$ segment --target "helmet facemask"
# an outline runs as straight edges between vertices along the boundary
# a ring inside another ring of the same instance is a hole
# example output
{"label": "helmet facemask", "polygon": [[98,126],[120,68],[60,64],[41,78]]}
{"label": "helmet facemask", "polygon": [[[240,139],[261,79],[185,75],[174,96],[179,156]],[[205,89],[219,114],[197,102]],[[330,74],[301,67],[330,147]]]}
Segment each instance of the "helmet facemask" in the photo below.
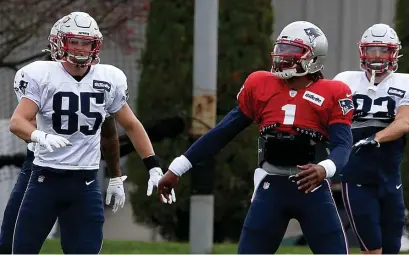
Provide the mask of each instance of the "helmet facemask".
{"label": "helmet facemask", "polygon": [[361,69],[368,72],[375,73],[375,75],[381,75],[387,72],[395,72],[398,68],[398,62],[400,46],[399,44],[385,43],[359,43],[359,48],[361,64]]}
{"label": "helmet facemask", "polygon": [[283,79],[289,79],[296,76],[303,76],[309,73],[308,69],[311,62],[313,62],[313,56],[311,47],[299,42],[280,39],[275,44],[273,52],[271,53],[272,61],[272,67],[271,72]]}
{"label": "helmet facemask", "polygon": [[99,63],[100,60],[98,55],[101,47],[101,39],[96,37],[89,36],[77,35],[66,33],[60,33],[58,37],[58,44],[60,53],[62,57],[62,61],[65,61],[75,65],[78,67],[85,67],[90,65]]}
{"label": "helmet facemask", "polygon": [[49,51],[52,59],[57,59],[58,45],[58,39],[57,35],[50,34],[49,38],[48,36],[49,45],[49,49],[43,51]]}

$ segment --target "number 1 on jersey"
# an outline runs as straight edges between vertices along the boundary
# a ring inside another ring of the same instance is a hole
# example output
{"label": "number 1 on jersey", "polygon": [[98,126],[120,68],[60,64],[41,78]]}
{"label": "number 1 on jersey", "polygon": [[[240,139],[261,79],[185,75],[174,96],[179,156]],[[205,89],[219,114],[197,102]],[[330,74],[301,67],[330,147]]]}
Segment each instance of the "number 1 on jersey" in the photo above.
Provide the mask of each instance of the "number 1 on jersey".
{"label": "number 1 on jersey", "polygon": [[296,105],[292,104],[286,104],[281,108],[284,112],[284,119],[283,124],[286,125],[293,125],[295,119]]}

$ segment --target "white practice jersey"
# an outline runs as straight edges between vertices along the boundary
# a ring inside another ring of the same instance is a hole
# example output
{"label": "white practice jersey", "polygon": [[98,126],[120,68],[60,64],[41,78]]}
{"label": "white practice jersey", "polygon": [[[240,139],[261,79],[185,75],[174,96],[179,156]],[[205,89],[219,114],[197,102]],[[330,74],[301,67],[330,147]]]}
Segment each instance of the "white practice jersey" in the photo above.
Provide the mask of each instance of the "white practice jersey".
{"label": "white practice jersey", "polygon": [[61,63],[50,61],[36,61],[20,69],[16,75],[17,83],[24,85],[18,90],[23,90],[22,97],[32,100],[39,108],[37,115],[37,129],[47,133],[63,136],[71,142],[72,146],[55,149],[53,153],[40,146],[36,147],[34,164],[45,167],[72,170],[90,170],[99,168],[100,158],[100,138],[101,126],[108,113],[112,114],[120,110],[127,100],[127,82],[125,74],[119,69],[113,66],[102,64],[92,65],[86,76],[78,83],[63,67]]}
{"label": "white practice jersey", "polygon": [[379,127],[386,127],[394,118],[399,107],[403,105],[409,105],[409,74],[397,73],[392,73],[386,77],[383,81],[376,85],[371,86],[364,72],[362,71],[346,71],[338,74],[334,79],[346,83],[350,88],[352,92],[355,109],[354,112],[354,121],[351,128],[360,128],[372,126]]}

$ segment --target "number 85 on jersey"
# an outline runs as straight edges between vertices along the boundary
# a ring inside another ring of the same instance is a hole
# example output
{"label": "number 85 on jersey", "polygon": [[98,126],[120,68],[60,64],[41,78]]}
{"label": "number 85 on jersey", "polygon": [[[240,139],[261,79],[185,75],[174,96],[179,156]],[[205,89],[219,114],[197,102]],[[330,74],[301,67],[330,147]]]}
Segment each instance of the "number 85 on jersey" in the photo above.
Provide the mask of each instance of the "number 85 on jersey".
{"label": "number 85 on jersey", "polygon": [[100,92],[80,92],[78,95],[73,92],[60,92],[55,93],[52,100],[52,108],[54,112],[52,115],[52,127],[56,133],[64,135],[71,135],[78,131],[85,135],[95,135],[102,123],[105,115],[104,110],[104,93]]}

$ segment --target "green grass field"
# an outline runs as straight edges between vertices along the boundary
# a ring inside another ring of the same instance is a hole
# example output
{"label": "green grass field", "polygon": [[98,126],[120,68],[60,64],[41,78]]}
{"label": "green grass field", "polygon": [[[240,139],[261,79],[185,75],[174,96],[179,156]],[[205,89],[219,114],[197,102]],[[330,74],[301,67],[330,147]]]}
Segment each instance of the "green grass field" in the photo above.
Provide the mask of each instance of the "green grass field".
{"label": "green grass field", "polygon": [[[106,254],[129,254],[133,253],[154,254],[168,253],[173,254],[184,254],[189,253],[189,243],[156,242],[150,243],[131,241],[119,241],[105,240],[101,253]],[[281,246],[277,253],[286,254],[312,254],[309,248],[305,246]],[[41,253],[46,254],[62,254],[59,240],[47,240],[43,247]],[[233,254],[237,253],[237,244],[216,244],[214,247],[213,253],[224,254]],[[353,249],[349,251],[356,254],[359,253],[359,249]]]}

